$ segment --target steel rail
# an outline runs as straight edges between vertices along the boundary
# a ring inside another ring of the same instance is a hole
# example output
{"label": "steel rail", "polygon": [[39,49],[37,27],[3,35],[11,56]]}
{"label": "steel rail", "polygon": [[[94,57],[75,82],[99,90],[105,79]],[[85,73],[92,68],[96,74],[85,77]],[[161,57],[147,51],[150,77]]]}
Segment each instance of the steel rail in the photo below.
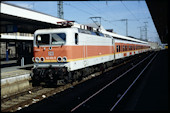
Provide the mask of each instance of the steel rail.
{"label": "steel rail", "polygon": [[121,96],[118,100],[112,107],[110,110],[111,111],[113,111],[118,104],[127,93],[130,89],[136,82],[138,79],[143,73],[149,65],[157,55],[158,53],[150,60],[150,61],[140,73],[132,83]]}
{"label": "steel rail", "polygon": [[71,108],[71,112],[75,111],[77,109],[82,105],[95,96],[109,86],[115,82],[126,74],[130,71],[134,69],[136,67],[147,59],[152,55],[155,53],[153,53],[151,54],[141,61],[135,65],[131,68],[129,69],[125,72],[116,78],[106,85],[99,90],[95,93],[89,97],[85,100],[83,101],[72,109]]}

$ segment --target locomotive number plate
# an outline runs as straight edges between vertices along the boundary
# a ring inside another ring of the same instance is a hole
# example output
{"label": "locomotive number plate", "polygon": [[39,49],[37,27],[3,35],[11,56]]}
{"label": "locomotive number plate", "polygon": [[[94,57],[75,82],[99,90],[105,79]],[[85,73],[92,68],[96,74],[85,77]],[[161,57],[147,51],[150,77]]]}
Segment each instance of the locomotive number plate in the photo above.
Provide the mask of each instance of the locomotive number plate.
{"label": "locomotive number plate", "polygon": [[48,56],[54,56],[54,51],[49,51],[48,54]]}

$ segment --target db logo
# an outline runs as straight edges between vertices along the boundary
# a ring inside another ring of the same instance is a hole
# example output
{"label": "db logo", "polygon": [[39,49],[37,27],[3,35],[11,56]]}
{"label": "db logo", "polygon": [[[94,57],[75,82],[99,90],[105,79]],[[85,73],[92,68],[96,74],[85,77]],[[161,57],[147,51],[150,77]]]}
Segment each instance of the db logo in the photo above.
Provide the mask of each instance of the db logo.
{"label": "db logo", "polygon": [[48,54],[48,56],[54,56],[54,51],[49,51]]}

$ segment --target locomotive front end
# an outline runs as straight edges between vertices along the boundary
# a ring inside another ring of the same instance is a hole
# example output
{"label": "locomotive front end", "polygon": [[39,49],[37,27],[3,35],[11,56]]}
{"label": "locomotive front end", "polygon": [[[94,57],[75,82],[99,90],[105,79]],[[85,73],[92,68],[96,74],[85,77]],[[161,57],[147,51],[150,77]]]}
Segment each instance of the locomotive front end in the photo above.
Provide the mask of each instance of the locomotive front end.
{"label": "locomotive front end", "polygon": [[34,39],[34,56],[32,59],[32,60],[34,63],[34,67],[32,71],[32,75],[31,76],[33,81],[37,83],[44,82],[48,82],[55,83],[59,81],[57,80],[63,80],[67,78],[67,74],[68,66],[67,58],[68,54],[67,54],[68,49],[66,45],[67,31],[54,29],[56,30],[38,30],[35,32]]}

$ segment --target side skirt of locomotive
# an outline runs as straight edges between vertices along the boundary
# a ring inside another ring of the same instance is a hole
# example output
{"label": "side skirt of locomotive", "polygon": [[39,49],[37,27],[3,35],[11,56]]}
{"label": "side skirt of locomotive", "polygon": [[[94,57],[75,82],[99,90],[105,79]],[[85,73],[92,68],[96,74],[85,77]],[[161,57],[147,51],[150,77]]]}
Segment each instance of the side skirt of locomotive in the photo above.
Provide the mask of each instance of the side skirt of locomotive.
{"label": "side skirt of locomotive", "polygon": [[36,67],[32,69],[31,77],[32,79],[32,83],[35,85],[39,85],[41,83],[53,84],[60,85],[64,85],[64,84],[73,82],[77,80],[79,81],[83,79],[82,78],[86,77],[91,74],[99,71],[104,71],[104,69],[105,69],[112,66],[114,62],[115,61],[111,61],[107,62],[95,65],[88,67],[73,71],[67,71],[67,67],[63,66],[64,67],[53,67],[52,65],[44,67]]}

